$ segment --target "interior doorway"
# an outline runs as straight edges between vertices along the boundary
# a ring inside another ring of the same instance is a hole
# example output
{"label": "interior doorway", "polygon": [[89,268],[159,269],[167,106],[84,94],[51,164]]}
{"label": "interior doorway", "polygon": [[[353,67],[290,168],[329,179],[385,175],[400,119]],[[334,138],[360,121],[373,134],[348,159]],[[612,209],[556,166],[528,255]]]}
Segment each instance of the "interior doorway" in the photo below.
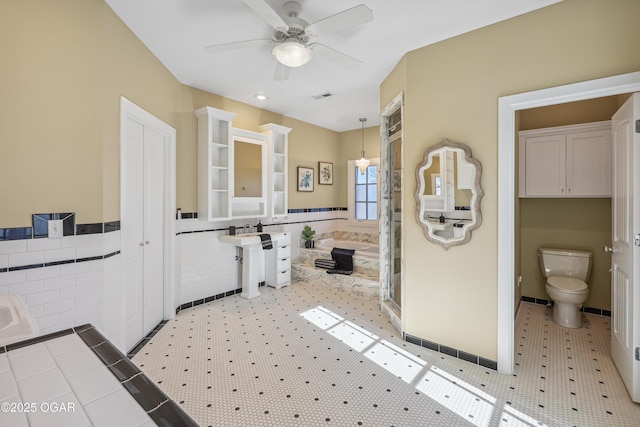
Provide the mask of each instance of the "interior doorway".
{"label": "interior doorway", "polygon": [[516,260],[515,242],[516,152],[515,146],[516,134],[516,112],[528,109],[639,91],[640,87],[640,72],[628,74],[524,93],[499,98],[499,129],[498,136],[499,140],[498,221],[498,371],[505,374],[514,374],[514,339],[516,274],[515,270]]}
{"label": "interior doorway", "polygon": [[122,301],[120,321],[122,332],[124,349],[129,350],[161,321],[174,316],[174,260],[175,164],[175,130],[163,122],[124,98],[121,98],[120,172],[121,216],[121,287]]}

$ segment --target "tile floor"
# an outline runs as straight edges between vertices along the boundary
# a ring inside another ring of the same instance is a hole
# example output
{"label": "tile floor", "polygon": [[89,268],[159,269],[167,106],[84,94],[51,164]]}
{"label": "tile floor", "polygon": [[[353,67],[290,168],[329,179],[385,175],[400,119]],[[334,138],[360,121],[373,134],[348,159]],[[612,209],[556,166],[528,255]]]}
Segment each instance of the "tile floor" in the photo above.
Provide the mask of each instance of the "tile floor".
{"label": "tile floor", "polygon": [[586,314],[586,328],[566,331],[550,320],[550,309],[524,302],[517,319],[517,373],[510,376],[405,342],[374,303],[342,292],[300,283],[281,289],[261,288],[261,298],[246,300],[235,295],[182,311],[170,321],[134,356],[133,361],[201,426],[467,426],[640,426],[640,406],[631,402],[608,356],[609,318]]}

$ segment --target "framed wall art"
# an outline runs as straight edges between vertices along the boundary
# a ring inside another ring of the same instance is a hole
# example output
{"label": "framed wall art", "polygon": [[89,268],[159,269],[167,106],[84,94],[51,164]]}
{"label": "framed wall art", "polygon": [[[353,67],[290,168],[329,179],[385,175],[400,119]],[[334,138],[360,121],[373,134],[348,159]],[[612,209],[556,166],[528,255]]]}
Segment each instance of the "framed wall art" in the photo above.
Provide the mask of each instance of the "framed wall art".
{"label": "framed wall art", "polygon": [[314,169],[306,167],[297,167],[297,173],[298,191],[310,192],[314,192]]}
{"label": "framed wall art", "polygon": [[327,162],[319,162],[318,165],[319,175],[318,173],[319,179],[319,184],[324,185],[333,185],[333,163]]}

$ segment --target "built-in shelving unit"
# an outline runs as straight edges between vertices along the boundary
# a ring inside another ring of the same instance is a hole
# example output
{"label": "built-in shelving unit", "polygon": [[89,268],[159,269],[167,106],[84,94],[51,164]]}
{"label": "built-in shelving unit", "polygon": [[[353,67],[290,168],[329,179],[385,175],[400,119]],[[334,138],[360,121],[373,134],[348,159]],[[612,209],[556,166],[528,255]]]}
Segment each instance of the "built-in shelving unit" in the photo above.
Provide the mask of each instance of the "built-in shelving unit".
{"label": "built-in shelving unit", "polygon": [[267,136],[267,147],[268,155],[267,172],[268,210],[267,215],[271,217],[271,221],[275,222],[285,220],[288,211],[288,134],[292,129],[287,127],[271,123],[259,127],[261,133]]}
{"label": "built-in shelving unit", "polygon": [[195,112],[198,118],[198,217],[203,220],[214,221],[230,219],[231,215],[231,194],[230,187],[233,177],[233,173],[230,169],[232,165],[232,137],[231,132],[233,119],[237,114],[209,107],[203,107]]}
{"label": "built-in shelving unit", "polygon": [[234,128],[231,123],[237,114],[210,107],[204,107],[194,112],[198,118],[198,219],[211,222],[238,219],[261,218],[267,217],[274,222],[285,220],[288,212],[288,135],[292,128],[274,124],[259,125],[260,133]]}

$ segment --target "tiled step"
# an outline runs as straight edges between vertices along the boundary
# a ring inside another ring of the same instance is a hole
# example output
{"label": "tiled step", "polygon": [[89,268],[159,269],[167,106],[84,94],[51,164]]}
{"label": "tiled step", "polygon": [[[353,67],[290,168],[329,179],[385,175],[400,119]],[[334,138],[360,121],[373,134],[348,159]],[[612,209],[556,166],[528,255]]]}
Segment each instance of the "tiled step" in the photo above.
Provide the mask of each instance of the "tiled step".
{"label": "tiled step", "polygon": [[374,301],[379,300],[379,279],[364,275],[355,271],[352,275],[329,274],[323,269],[315,268],[314,266],[303,263],[294,263],[292,266],[292,280],[302,282],[311,285],[320,285],[340,290]]}
{"label": "tiled step", "polygon": [[[354,268],[354,272],[356,275],[364,277],[371,280],[379,281],[379,258],[356,256],[353,258]],[[314,260],[318,259],[331,259],[331,255],[329,252],[315,249],[305,249],[301,248],[296,264],[303,264],[307,266],[315,268]]]}

